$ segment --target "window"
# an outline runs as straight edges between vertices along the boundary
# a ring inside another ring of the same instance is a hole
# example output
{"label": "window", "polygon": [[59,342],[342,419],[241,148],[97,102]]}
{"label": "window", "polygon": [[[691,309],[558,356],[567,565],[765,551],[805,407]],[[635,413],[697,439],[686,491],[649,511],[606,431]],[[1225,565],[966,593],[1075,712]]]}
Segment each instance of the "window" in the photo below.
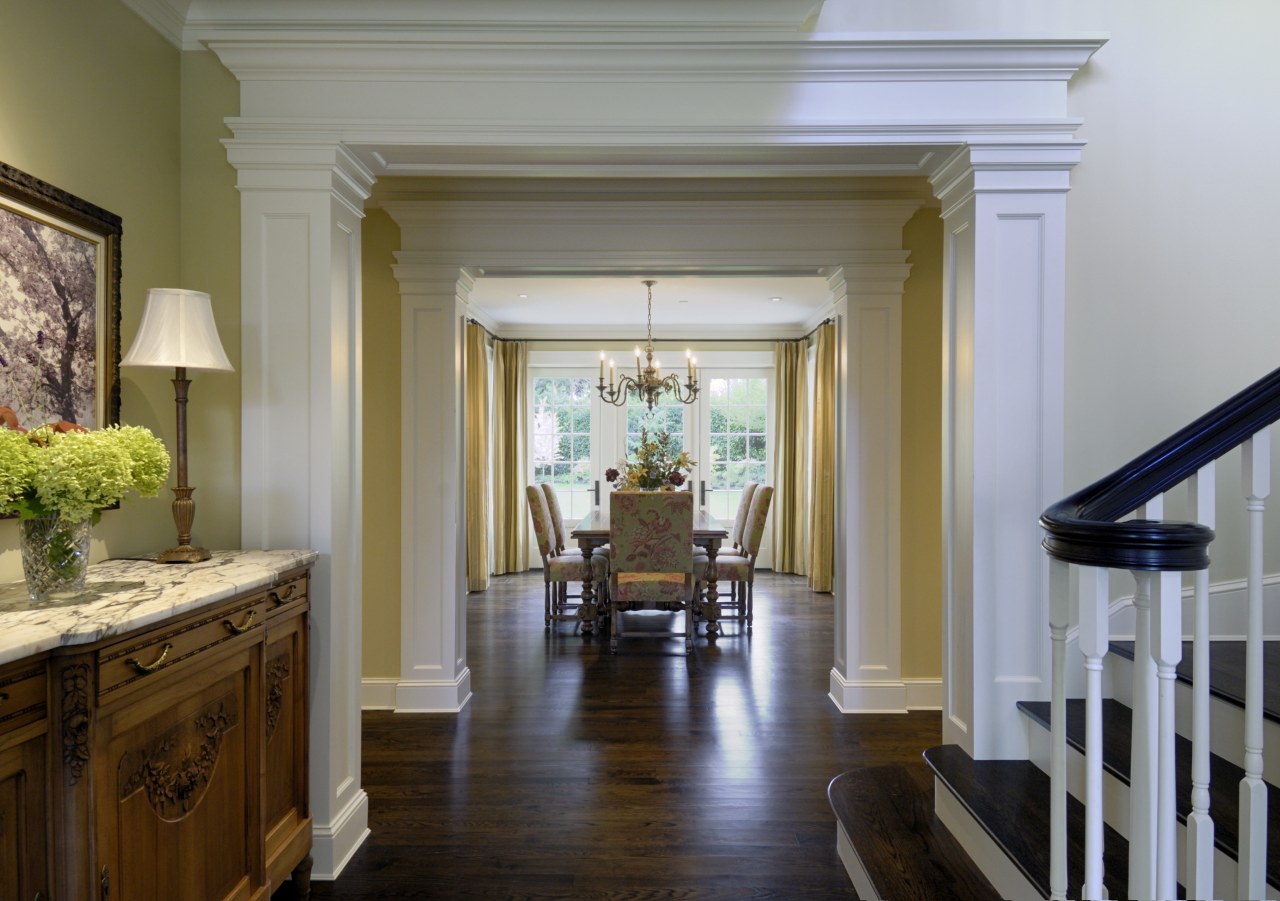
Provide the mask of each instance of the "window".
{"label": "window", "polygon": [[531,459],[534,483],[550,482],[555,486],[565,521],[578,521],[591,511],[595,499],[592,472],[592,384],[587,377],[534,377],[532,383],[534,404],[530,426],[532,445]]}
{"label": "window", "polygon": [[768,380],[764,377],[713,377],[706,380],[707,440],[707,460],[703,465],[707,488],[706,505],[709,512],[719,519],[731,522],[735,518],[742,490],[749,483],[767,481],[769,412]]}

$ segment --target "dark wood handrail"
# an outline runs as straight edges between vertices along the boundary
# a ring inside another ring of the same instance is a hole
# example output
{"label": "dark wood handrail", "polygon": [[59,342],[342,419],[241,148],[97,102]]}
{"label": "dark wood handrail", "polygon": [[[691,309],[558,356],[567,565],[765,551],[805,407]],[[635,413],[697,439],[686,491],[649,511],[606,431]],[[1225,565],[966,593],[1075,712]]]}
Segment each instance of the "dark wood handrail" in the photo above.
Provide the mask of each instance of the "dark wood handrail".
{"label": "dark wood handrail", "polygon": [[1215,532],[1203,524],[1165,520],[1133,520],[1118,522],[1119,518],[1189,478],[1205,465],[1236,447],[1257,432],[1280,419],[1280,369],[1277,369],[1116,471],[1046,509],[1039,520],[1046,533],[1042,546],[1053,558],[1071,563],[1119,569],[1174,571],[1205,569],[1209,564],[1208,548]]}

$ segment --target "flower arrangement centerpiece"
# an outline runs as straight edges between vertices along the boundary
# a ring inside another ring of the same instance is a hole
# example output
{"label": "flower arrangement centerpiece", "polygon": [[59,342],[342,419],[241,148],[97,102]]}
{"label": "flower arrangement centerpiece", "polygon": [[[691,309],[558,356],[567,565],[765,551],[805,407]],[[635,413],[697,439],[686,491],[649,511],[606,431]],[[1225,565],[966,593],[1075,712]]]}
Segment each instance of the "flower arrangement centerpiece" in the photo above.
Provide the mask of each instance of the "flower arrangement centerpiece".
{"label": "flower arrangement centerpiece", "polygon": [[32,601],[42,601],[52,593],[82,591],[89,553],[90,526],[105,508],[117,503],[131,490],[144,497],[155,496],[168,478],[170,459],[163,443],[144,427],[114,426],[93,430],[65,421],[23,430],[11,408],[0,407],[0,514],[19,516],[24,574]]}
{"label": "flower arrangement centerpiece", "polygon": [[688,452],[679,449],[676,439],[667,431],[659,432],[655,439],[650,440],[647,429],[643,429],[634,460],[626,459],[619,461],[620,468],[610,468],[605,471],[605,479],[613,484],[616,490],[675,490],[684,484],[692,468],[696,465]]}

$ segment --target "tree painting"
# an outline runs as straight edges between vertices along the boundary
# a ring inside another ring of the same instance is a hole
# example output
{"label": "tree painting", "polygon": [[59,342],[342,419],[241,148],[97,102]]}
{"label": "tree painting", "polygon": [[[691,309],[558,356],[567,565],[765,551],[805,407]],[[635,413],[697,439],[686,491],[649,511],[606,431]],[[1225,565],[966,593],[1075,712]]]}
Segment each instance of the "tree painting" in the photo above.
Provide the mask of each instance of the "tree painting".
{"label": "tree painting", "polygon": [[93,429],[97,424],[97,303],[99,244],[40,222],[0,206],[0,404],[14,408],[24,426],[67,420]]}

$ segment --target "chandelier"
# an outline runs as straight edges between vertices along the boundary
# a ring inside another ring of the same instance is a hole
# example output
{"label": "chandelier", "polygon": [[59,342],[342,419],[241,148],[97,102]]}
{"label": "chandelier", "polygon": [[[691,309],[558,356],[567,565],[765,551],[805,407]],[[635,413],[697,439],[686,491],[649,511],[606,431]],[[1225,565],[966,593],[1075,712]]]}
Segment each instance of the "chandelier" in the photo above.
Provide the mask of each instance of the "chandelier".
{"label": "chandelier", "polygon": [[627,373],[617,374],[614,361],[609,359],[609,382],[605,384],[605,354],[601,351],[598,390],[603,401],[616,406],[624,406],[631,392],[646,403],[650,411],[657,404],[663,392],[668,392],[681,402],[687,404],[693,403],[699,392],[697,377],[697,361],[690,350],[686,350],[686,380],[682,383],[676,373],[661,374],[661,364],[654,356],[652,332],[652,287],[656,282],[652,280],[641,281],[648,288],[648,334],[645,349],[645,367],[641,368],[641,350],[639,346],[635,347],[636,373],[634,377]]}

